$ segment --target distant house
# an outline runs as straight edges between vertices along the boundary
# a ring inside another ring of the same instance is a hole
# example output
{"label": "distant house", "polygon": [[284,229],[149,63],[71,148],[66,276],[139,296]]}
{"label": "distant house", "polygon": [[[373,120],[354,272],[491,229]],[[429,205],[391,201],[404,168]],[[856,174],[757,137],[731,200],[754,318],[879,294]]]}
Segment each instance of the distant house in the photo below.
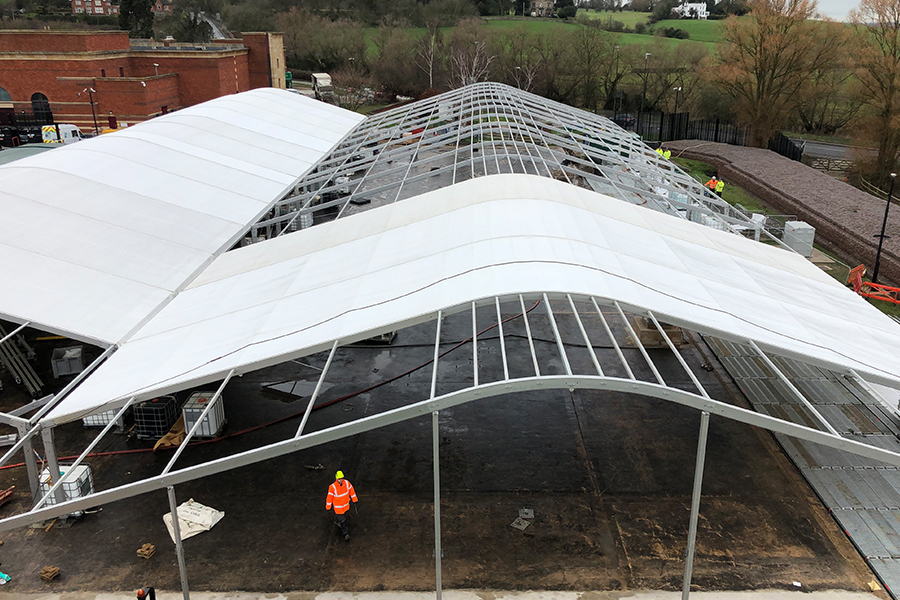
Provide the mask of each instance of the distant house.
{"label": "distant house", "polygon": [[548,17],[555,13],[555,0],[531,0],[530,11],[531,16],[540,17]]}
{"label": "distant house", "polygon": [[157,15],[168,14],[172,12],[174,7],[174,0],[154,0],[150,11]]}
{"label": "distant house", "polygon": [[679,14],[682,18],[707,19],[709,14],[706,3],[690,3],[686,2],[673,9],[673,11]]}
{"label": "distant house", "polygon": [[70,0],[72,12],[72,14],[110,15],[119,15],[119,5],[118,0],[112,2],[109,0]]}

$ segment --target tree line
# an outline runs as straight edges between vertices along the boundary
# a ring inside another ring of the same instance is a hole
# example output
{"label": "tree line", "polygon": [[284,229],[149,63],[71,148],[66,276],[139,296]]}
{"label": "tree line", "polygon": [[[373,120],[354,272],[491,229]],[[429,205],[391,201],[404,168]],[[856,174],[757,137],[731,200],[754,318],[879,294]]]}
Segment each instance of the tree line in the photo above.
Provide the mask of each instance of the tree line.
{"label": "tree line", "polygon": [[[824,134],[840,131],[878,150],[877,159],[863,166],[871,179],[884,184],[896,169],[900,138],[900,0],[862,0],[847,24],[818,19],[816,0],[746,0],[747,16],[726,18],[722,41],[712,53],[704,44],[685,42],[674,44],[657,37],[644,44],[619,44],[617,34],[602,30],[603,22],[582,19],[568,26],[536,31],[523,26],[510,28],[488,27],[475,17],[463,18],[455,28],[443,29],[441,19],[430,17],[420,30],[410,29],[404,20],[383,18],[379,27],[373,31],[357,20],[328,18],[301,6],[277,14],[275,26],[284,33],[288,65],[300,70],[332,72],[336,85],[352,92],[338,98],[351,108],[365,101],[368,90],[417,98],[477,81],[498,81],[587,110],[652,110],[688,112],[697,117],[733,119],[749,128],[752,145],[763,147],[776,132],[786,128]],[[430,4],[452,3],[459,0],[436,0]]]}

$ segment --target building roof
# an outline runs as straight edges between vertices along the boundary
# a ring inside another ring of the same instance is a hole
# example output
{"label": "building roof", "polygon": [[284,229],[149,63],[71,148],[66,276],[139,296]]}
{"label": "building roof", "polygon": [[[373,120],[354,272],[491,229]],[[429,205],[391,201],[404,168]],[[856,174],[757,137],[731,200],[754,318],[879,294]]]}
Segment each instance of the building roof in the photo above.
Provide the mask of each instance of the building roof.
{"label": "building roof", "polygon": [[120,342],[222,252],[233,246],[247,227],[362,120],[362,116],[280,90],[263,89],[216,99],[118,132],[90,139],[0,167],[0,201],[4,215],[0,253],[6,283],[0,304],[0,316],[104,346]]}
{"label": "building roof", "polygon": [[467,181],[394,204],[224,254],[49,415],[56,423],[80,418],[102,406],[121,404],[133,396],[148,397],[221,379],[233,369],[242,373],[327,349],[338,339],[341,345],[413,323],[439,311],[454,312],[484,298],[567,294],[654,312],[660,320],[736,341],[753,340],[767,351],[858,371],[880,381],[896,381],[900,368],[900,327],[798,254],[630,204],[552,179],[520,174],[490,176]]}

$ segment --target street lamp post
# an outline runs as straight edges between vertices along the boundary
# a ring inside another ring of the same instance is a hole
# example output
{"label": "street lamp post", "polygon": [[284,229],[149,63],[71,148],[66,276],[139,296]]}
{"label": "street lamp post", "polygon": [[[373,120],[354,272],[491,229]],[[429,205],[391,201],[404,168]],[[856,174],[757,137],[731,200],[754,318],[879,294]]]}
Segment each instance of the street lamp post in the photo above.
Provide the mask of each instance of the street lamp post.
{"label": "street lamp post", "polygon": [[678,139],[675,134],[676,125],[678,118],[677,116],[678,112],[678,104],[679,94],[683,88],[679,86],[674,88],[675,94],[675,102],[674,111],[670,119],[670,127],[669,136],[670,140]]}
{"label": "street lamp post", "polygon": [[94,125],[94,135],[97,135],[99,131],[93,99],[93,93],[97,92],[92,88],[88,87],[83,90],[83,93],[88,93],[90,101]]}
{"label": "street lamp post", "polygon": [[641,125],[643,109],[646,101],[646,95],[647,83],[649,68],[648,66],[651,53],[645,53],[645,65],[643,81],[643,88],[641,102],[639,109],[639,113],[637,121],[637,132],[640,136],[640,125]]}
{"label": "street lamp post", "polygon": [[891,236],[885,236],[886,225],[888,218],[889,208],[891,203],[892,195],[896,173],[891,173],[890,175],[891,179],[883,221],[880,235],[875,236],[879,238],[878,248],[872,277],[872,283],[877,283],[880,265],[880,261],[883,243],[884,239]]}
{"label": "street lamp post", "polygon": [[153,65],[155,69],[155,75],[158,76],[158,70],[159,64],[157,63],[153,63]]}
{"label": "street lamp post", "polygon": [[614,76],[613,87],[612,91],[614,103],[614,116],[618,114],[618,110],[616,92],[618,76],[619,62],[619,52],[620,48],[618,45],[614,47],[615,51],[615,71]]}

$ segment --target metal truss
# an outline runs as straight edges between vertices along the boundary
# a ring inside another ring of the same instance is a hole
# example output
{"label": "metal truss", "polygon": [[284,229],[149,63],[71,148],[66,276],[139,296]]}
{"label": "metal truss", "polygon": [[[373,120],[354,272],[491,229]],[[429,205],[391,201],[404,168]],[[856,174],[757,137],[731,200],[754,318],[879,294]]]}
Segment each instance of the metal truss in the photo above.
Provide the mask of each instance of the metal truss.
{"label": "metal truss", "polygon": [[[755,342],[700,328],[696,330],[752,346],[768,367],[808,409],[819,429],[772,417],[711,398],[675,343],[673,329],[666,316],[610,299],[568,294],[538,292],[510,297],[491,297],[442,310],[430,317],[436,324],[428,395],[412,403],[311,432],[304,431],[342,340],[334,340],[298,429],[290,438],[201,464],[174,470],[174,466],[203,420],[204,413],[188,433],[186,439],[159,475],[92,493],[79,499],[62,501],[60,488],[75,468],[62,475],[53,450],[53,430],[36,425],[16,445],[21,448],[40,429],[55,483],[30,511],[0,520],[0,532],[164,488],[174,515],[176,485],[431,414],[434,440],[439,440],[438,412],[474,401],[530,391],[576,389],[633,394],[677,403],[701,411],[701,419],[687,545],[683,598],[688,596],[699,514],[709,415],[716,415],[880,461],[900,467],[900,454],[841,436]],[[448,318],[472,319],[472,384],[438,395],[442,322]],[[487,328],[497,328],[503,377],[487,382],[479,369],[479,333]],[[436,585],[440,597],[440,469],[438,443],[434,444]],[[666,383],[660,366],[664,361],[684,372],[690,383]],[[641,318],[657,342],[651,355],[635,327]],[[189,596],[182,545],[175,542],[185,599]],[[113,427],[114,417],[74,463],[78,465]],[[229,380],[238,373],[230,371],[205,409],[209,411],[219,399]],[[510,365],[531,365],[530,373],[513,373]],[[844,369],[845,376],[868,388],[855,372]],[[517,324],[527,343],[508,331]],[[550,362],[562,365],[562,373],[551,374]],[[550,332],[551,339],[537,339],[537,331]],[[526,303],[543,308],[530,316]],[[514,354],[523,352],[531,355],[524,360]],[[16,451],[14,447],[0,462],[4,462]],[[134,397],[119,412],[117,417],[133,403]],[[58,503],[44,506],[53,495]],[[607,361],[597,355],[601,349],[606,352]],[[566,339],[561,332],[577,332]],[[503,319],[503,314],[516,313],[514,317]],[[618,377],[611,375],[615,370],[625,374]],[[836,371],[840,367],[819,364]]]}
{"label": "metal truss", "polygon": [[[332,359],[342,343],[335,339],[303,419],[295,435],[286,440],[195,466],[174,471],[173,466],[182,451],[176,454],[159,476],[97,492],[89,496],[48,507],[40,507],[66,478],[59,478],[53,488],[27,513],[0,520],[0,531],[6,530],[258,462],[480,399],[532,390],[557,389],[584,389],[617,391],[668,400],[706,412],[900,466],[900,454],[842,437],[819,413],[812,411],[820,420],[821,430],[778,419],[712,399],[673,342],[663,324],[665,317],[634,306],[624,306],[616,300],[563,294],[534,293],[508,298],[493,297],[451,308],[432,316],[437,322],[431,390],[427,397],[413,404],[313,432],[304,431],[311,410],[328,375]],[[437,394],[440,335],[439,327],[443,319],[456,314],[471,314],[473,334],[473,377],[471,386],[441,395]],[[503,378],[495,381],[485,381],[479,373],[477,331],[486,324],[478,321],[478,308],[491,308],[491,325],[498,327]],[[657,364],[660,360],[668,360],[648,351],[634,325],[635,317],[642,317],[653,326],[669,353],[685,372],[694,389],[686,390],[667,384]],[[539,317],[552,333],[552,344],[563,367],[563,374],[548,374],[546,353],[537,352],[533,321]],[[527,344],[510,345],[511,335],[504,332],[501,312],[513,312],[523,321]],[[806,405],[808,401],[757,345],[748,339],[734,340],[755,347],[764,361]],[[516,376],[510,372],[511,353],[528,351],[531,360],[517,363],[533,365],[533,372]],[[619,365],[601,364],[596,348],[612,349]],[[569,319],[567,329],[579,332],[579,339],[563,339],[560,319]],[[590,361],[572,362],[570,356],[575,345],[588,353]],[[531,316],[523,307],[535,301],[542,303],[545,315]],[[112,427],[108,426],[84,452],[80,461]],[[626,374],[616,378],[603,371],[619,368]],[[627,347],[615,330],[627,334]],[[847,376],[859,381],[857,374],[845,369]],[[215,402],[222,390],[223,383],[210,405]]]}
{"label": "metal truss", "polygon": [[624,130],[606,118],[498,83],[477,83],[367,118],[262,218],[251,228],[243,243],[252,243],[378,206],[419,195],[472,178],[501,173],[526,173],[554,178],[607,195],[716,228],[738,233],[784,247],[783,243],[739,211],[708,191],[697,181],[647,147],[637,136]]}

